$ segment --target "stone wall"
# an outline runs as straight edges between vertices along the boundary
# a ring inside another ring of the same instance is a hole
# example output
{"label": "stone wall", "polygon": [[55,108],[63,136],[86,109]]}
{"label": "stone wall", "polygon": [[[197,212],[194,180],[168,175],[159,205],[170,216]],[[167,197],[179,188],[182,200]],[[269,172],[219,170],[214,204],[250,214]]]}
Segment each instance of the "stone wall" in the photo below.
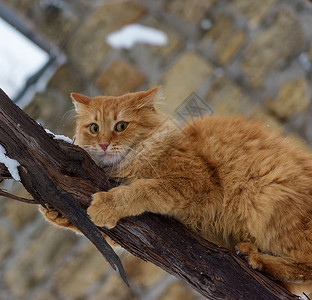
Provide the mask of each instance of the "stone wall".
{"label": "stone wall", "polygon": [[[106,1],[68,0],[5,0],[35,30],[63,52],[67,58],[67,62],[57,70],[48,83],[45,91],[37,94],[25,111],[48,128],[56,133],[72,136],[74,125],[70,92],[80,92],[93,96],[99,94],[118,94],[162,85],[166,103],[160,108],[172,114],[193,91],[218,114],[239,114],[264,122],[271,128],[281,130],[306,147],[312,145],[312,106],[311,102],[312,54],[312,5],[304,0],[266,0],[260,1],[238,0],[194,0],[142,1],[110,0]],[[39,214],[36,207],[6,199],[0,199],[0,300],[18,300],[117,299],[171,300],[178,299],[203,299],[199,295],[179,281],[158,268],[124,253],[120,254],[130,281],[130,288],[126,287],[93,246],[83,237],[47,224]],[[139,44],[128,50],[111,48],[106,42],[106,35],[130,23],[138,23],[161,30],[168,35],[168,43],[164,47]],[[25,191],[16,183],[4,182],[5,188],[14,190],[18,194],[24,195]],[[54,2],[59,8],[51,7]]]}

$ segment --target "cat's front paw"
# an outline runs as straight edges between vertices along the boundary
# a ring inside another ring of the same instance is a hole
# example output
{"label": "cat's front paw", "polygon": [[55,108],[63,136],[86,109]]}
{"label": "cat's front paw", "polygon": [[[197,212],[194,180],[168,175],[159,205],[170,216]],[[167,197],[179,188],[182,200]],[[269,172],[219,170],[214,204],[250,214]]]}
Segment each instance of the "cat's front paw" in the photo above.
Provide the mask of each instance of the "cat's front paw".
{"label": "cat's front paw", "polygon": [[87,210],[87,212],[91,219],[96,225],[100,227],[105,226],[109,228],[113,228],[121,217],[118,216],[116,207],[114,204],[112,195],[108,192],[99,192],[92,195],[93,200],[91,204]]}

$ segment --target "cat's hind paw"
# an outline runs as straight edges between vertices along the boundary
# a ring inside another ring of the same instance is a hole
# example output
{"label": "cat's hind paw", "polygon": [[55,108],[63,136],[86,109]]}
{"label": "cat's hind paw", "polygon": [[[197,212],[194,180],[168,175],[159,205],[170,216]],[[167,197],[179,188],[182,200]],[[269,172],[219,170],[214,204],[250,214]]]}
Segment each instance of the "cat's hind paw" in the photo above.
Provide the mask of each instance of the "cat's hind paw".
{"label": "cat's hind paw", "polygon": [[71,225],[67,218],[66,218],[60,213],[55,209],[46,204],[46,208],[45,208],[42,206],[39,207],[40,212],[44,215],[47,220],[55,224],[56,225],[63,227],[70,227]]}
{"label": "cat's hind paw", "polygon": [[254,269],[256,269],[261,270],[263,266],[262,262],[259,256],[258,248],[254,244],[248,243],[239,243],[235,248],[236,252],[239,256],[243,256],[249,263],[250,266]]}
{"label": "cat's hind paw", "polygon": [[245,242],[243,243],[239,243],[241,244],[236,245],[235,249],[237,254],[240,255],[247,255],[247,256],[252,253],[258,252],[258,248],[253,244]]}
{"label": "cat's hind paw", "polygon": [[87,212],[91,219],[95,224],[96,225],[100,227],[104,226],[109,228],[113,228],[116,224],[120,217],[118,217],[116,208],[113,202],[113,198],[110,194],[109,192],[99,192],[92,195],[93,200],[91,204],[87,210]]}

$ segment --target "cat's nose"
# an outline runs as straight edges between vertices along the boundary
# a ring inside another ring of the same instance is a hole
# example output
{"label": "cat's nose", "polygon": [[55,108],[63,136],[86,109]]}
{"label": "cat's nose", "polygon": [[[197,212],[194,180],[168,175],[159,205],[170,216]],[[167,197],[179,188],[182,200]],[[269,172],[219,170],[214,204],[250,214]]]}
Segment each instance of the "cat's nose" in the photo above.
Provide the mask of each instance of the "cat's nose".
{"label": "cat's nose", "polygon": [[99,144],[100,147],[105,151],[106,151],[108,146],[109,146],[109,143],[102,143],[104,144]]}

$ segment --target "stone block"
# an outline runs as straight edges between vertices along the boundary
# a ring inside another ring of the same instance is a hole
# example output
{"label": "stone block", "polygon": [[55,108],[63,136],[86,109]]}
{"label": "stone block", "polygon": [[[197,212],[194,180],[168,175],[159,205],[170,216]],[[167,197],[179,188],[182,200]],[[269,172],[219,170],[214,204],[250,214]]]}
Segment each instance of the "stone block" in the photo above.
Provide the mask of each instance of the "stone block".
{"label": "stone block", "polygon": [[182,48],[183,44],[183,42],[182,37],[178,35],[175,31],[170,28],[172,27],[167,26],[164,24],[159,23],[156,19],[152,19],[145,25],[155,28],[164,32],[167,36],[168,37],[168,41],[166,45],[162,46],[149,46],[151,50],[151,56],[156,58],[161,58],[161,63],[163,64],[167,62],[178,50]]}
{"label": "stone block", "polygon": [[308,52],[308,56],[311,62],[312,62],[312,43],[311,41]]}
{"label": "stone block", "polygon": [[311,145],[310,145],[303,139],[297,135],[295,135],[297,134],[292,132],[286,136],[292,142],[306,151],[310,152],[312,155],[312,150]]}
{"label": "stone block", "polygon": [[[66,41],[78,24],[81,18],[81,14],[87,10],[89,6],[84,6],[84,10],[82,10],[80,1],[73,1],[67,2],[55,1],[61,4],[54,7],[47,5],[46,4],[49,1],[31,0],[20,1],[16,0],[10,0],[8,4],[15,9],[22,15],[32,22],[31,27],[33,28],[48,40],[60,45],[61,44]],[[53,1],[51,1],[53,5]]]}
{"label": "stone block", "polygon": [[16,297],[25,297],[33,290],[35,286],[39,285],[49,277],[56,264],[61,261],[77,239],[75,234],[52,226],[45,226],[37,236],[23,250],[10,265],[4,275],[4,281],[10,292]]}
{"label": "stone block", "polygon": [[[103,283],[98,291],[92,296],[90,300],[112,299],[113,300],[125,299],[130,300],[137,300],[142,299],[140,296],[141,294],[146,293],[151,290],[167,275],[165,271],[154,265],[146,262],[129,254],[123,258],[123,264],[128,278],[130,282],[130,288],[126,288],[120,277],[116,272],[111,272],[108,278]],[[124,286],[125,288],[121,288]]]}
{"label": "stone block", "polygon": [[[44,126],[56,133],[63,134],[72,138],[74,131],[73,125],[74,123],[74,115],[75,117],[74,108],[70,95],[71,92],[75,92],[84,93],[91,85],[91,94],[93,91],[92,83],[87,87],[88,82],[82,79],[81,74],[77,74],[72,65],[66,63],[58,68],[49,81],[45,93],[36,94],[33,101],[25,108],[25,111],[36,120],[44,121]],[[98,94],[98,90],[93,93]]]}
{"label": "stone block", "polygon": [[170,300],[174,299],[193,300],[202,300],[207,299],[181,282],[177,282],[172,284],[169,287],[159,299],[160,300]]}
{"label": "stone block", "polygon": [[15,9],[21,13],[23,12],[24,14],[29,15],[32,8],[32,6],[36,6],[39,4],[40,0],[27,0],[23,1],[13,0],[8,1],[8,0],[3,1],[5,2],[11,7]]}
{"label": "stone block", "polygon": [[[79,73],[75,70],[71,64],[67,63],[58,68],[52,76],[49,81],[47,85],[47,89],[52,90],[56,90],[62,94],[66,96],[67,96],[68,100],[66,103],[66,107],[67,106],[69,102],[71,105],[70,94],[72,92],[82,92],[86,84],[86,82]],[[63,103],[61,103],[57,105],[61,105]]]}
{"label": "stone block", "polygon": [[[203,38],[202,42],[201,42],[203,50],[208,57],[212,55],[212,58],[217,60],[220,64],[227,64],[242,48],[245,42],[246,38],[246,33],[236,27],[235,20],[231,16],[224,14],[218,14],[213,21],[213,25],[212,27]],[[211,49],[212,53],[208,50]]]}
{"label": "stone block", "polygon": [[280,118],[285,119],[290,118],[297,114],[305,111],[308,107],[310,103],[311,99],[311,94],[308,89],[309,85],[308,81],[304,78],[299,78],[301,79],[286,82],[282,85],[279,91],[277,98],[273,99],[267,99],[266,104],[267,108]]}
{"label": "stone block", "polygon": [[128,255],[123,261],[124,266],[127,274],[131,280],[136,284],[142,288],[152,288],[155,284],[161,280],[161,278],[167,274],[164,270],[151,263],[146,262],[131,255]]}
{"label": "stone block", "polygon": [[[6,218],[11,221],[14,226],[17,230],[21,230],[25,226],[34,220],[39,214],[37,205],[32,205],[24,203],[9,199],[9,200],[5,202],[3,206]],[[14,191],[12,193],[20,197],[31,198],[25,189],[20,185],[19,186],[15,185]]]}
{"label": "stone block", "polygon": [[250,119],[261,122],[267,126],[267,128],[271,129],[275,131],[280,131],[278,132],[283,133],[284,131],[283,125],[273,114],[269,112],[265,109],[260,107],[256,107],[258,108],[255,108],[250,116]]}
{"label": "stone block", "polygon": [[271,0],[253,1],[249,1],[233,0],[235,1],[230,1],[228,4],[230,8],[232,8],[235,14],[239,14],[247,19],[248,25],[250,29],[257,27],[261,24],[263,20],[269,13],[273,8],[274,6],[278,1],[279,0]]}
{"label": "stone block", "polygon": [[165,8],[169,13],[174,14],[180,17],[184,20],[188,22],[192,22],[197,23],[201,22],[204,18],[208,10],[214,5],[216,1],[214,0],[188,0],[184,1],[174,0],[168,0],[170,1],[166,1],[166,4]]}
{"label": "stone block", "polygon": [[262,88],[264,80],[273,69],[278,68],[279,63],[288,60],[297,55],[303,45],[304,38],[301,25],[297,15],[290,9],[283,7],[276,14],[272,25],[262,32],[258,34],[248,47],[245,56],[244,54],[243,68],[246,78],[254,88]]}
{"label": "stone block", "polygon": [[143,299],[137,295],[132,289],[133,288],[134,290],[139,289],[130,283],[130,288],[127,287],[124,282],[123,283],[118,274],[119,273],[115,273],[110,275],[107,279],[102,285],[99,290],[90,297],[87,299],[92,300],[101,300],[105,299],[114,300],[138,300]]}
{"label": "stone block", "polygon": [[[111,272],[110,266],[105,260],[100,252],[92,245],[89,242],[85,247],[57,270],[53,277],[53,284],[61,294],[70,299],[86,299],[86,296],[89,290]],[[103,299],[108,299],[104,297]]]}
{"label": "stone block", "polygon": [[183,126],[183,124],[190,122],[193,118],[202,117],[206,115],[211,115],[215,112],[214,111],[210,104],[209,104],[207,100],[201,97],[197,94],[196,93],[192,93],[189,97],[187,97],[183,103],[175,110],[176,115],[176,119],[180,122],[178,123]]}
{"label": "stone block", "polygon": [[207,101],[211,105],[213,109],[216,114],[227,115],[244,115],[245,117],[249,117],[255,105],[238,85],[233,82],[224,76],[219,78],[215,78],[210,87],[206,96]]}
{"label": "stone block", "polygon": [[92,76],[99,70],[104,60],[111,48],[106,42],[106,36],[110,33],[119,29],[123,26],[137,21],[146,13],[146,8],[141,4],[135,1],[131,0],[129,1],[104,2],[102,6],[96,8],[96,10],[84,21],[76,32],[68,42],[66,49],[71,58],[84,74]]}
{"label": "stone block", "polygon": [[39,122],[46,128],[52,131],[57,134],[67,134],[70,138],[73,134],[73,124],[74,108],[72,102],[68,93],[64,94],[60,90],[52,88],[48,88],[45,92],[35,94],[34,98],[30,104],[23,109],[30,117]]}
{"label": "stone block", "polygon": [[212,84],[206,96],[209,105],[211,105],[214,110],[215,114],[228,115],[239,115],[243,116],[247,119],[255,120],[264,124],[269,128],[273,130],[278,130],[283,131],[283,124],[271,113],[270,113],[257,102],[252,100],[240,86],[233,82],[229,79],[225,77],[221,77],[216,79]]}
{"label": "stone block", "polygon": [[0,229],[0,246],[1,244],[0,251],[0,262],[1,266],[7,256],[12,250],[13,244],[13,239],[11,234],[8,229],[3,226],[1,226]]}
{"label": "stone block", "polygon": [[168,113],[174,113],[175,109],[193,92],[195,92],[202,86],[204,82],[212,73],[213,69],[209,62],[205,60],[202,56],[195,52],[185,52],[177,58],[173,64],[166,73],[163,78],[163,92],[165,99],[163,104],[158,108]]}
{"label": "stone block", "polygon": [[103,89],[106,95],[118,96],[128,92],[132,92],[137,90],[145,81],[145,75],[138,69],[135,66],[124,60],[119,59],[112,62],[110,66],[98,77],[96,82],[99,87]]}
{"label": "stone block", "polygon": [[43,290],[39,292],[32,297],[32,300],[62,300],[62,298],[56,295],[56,294],[49,290]]}

